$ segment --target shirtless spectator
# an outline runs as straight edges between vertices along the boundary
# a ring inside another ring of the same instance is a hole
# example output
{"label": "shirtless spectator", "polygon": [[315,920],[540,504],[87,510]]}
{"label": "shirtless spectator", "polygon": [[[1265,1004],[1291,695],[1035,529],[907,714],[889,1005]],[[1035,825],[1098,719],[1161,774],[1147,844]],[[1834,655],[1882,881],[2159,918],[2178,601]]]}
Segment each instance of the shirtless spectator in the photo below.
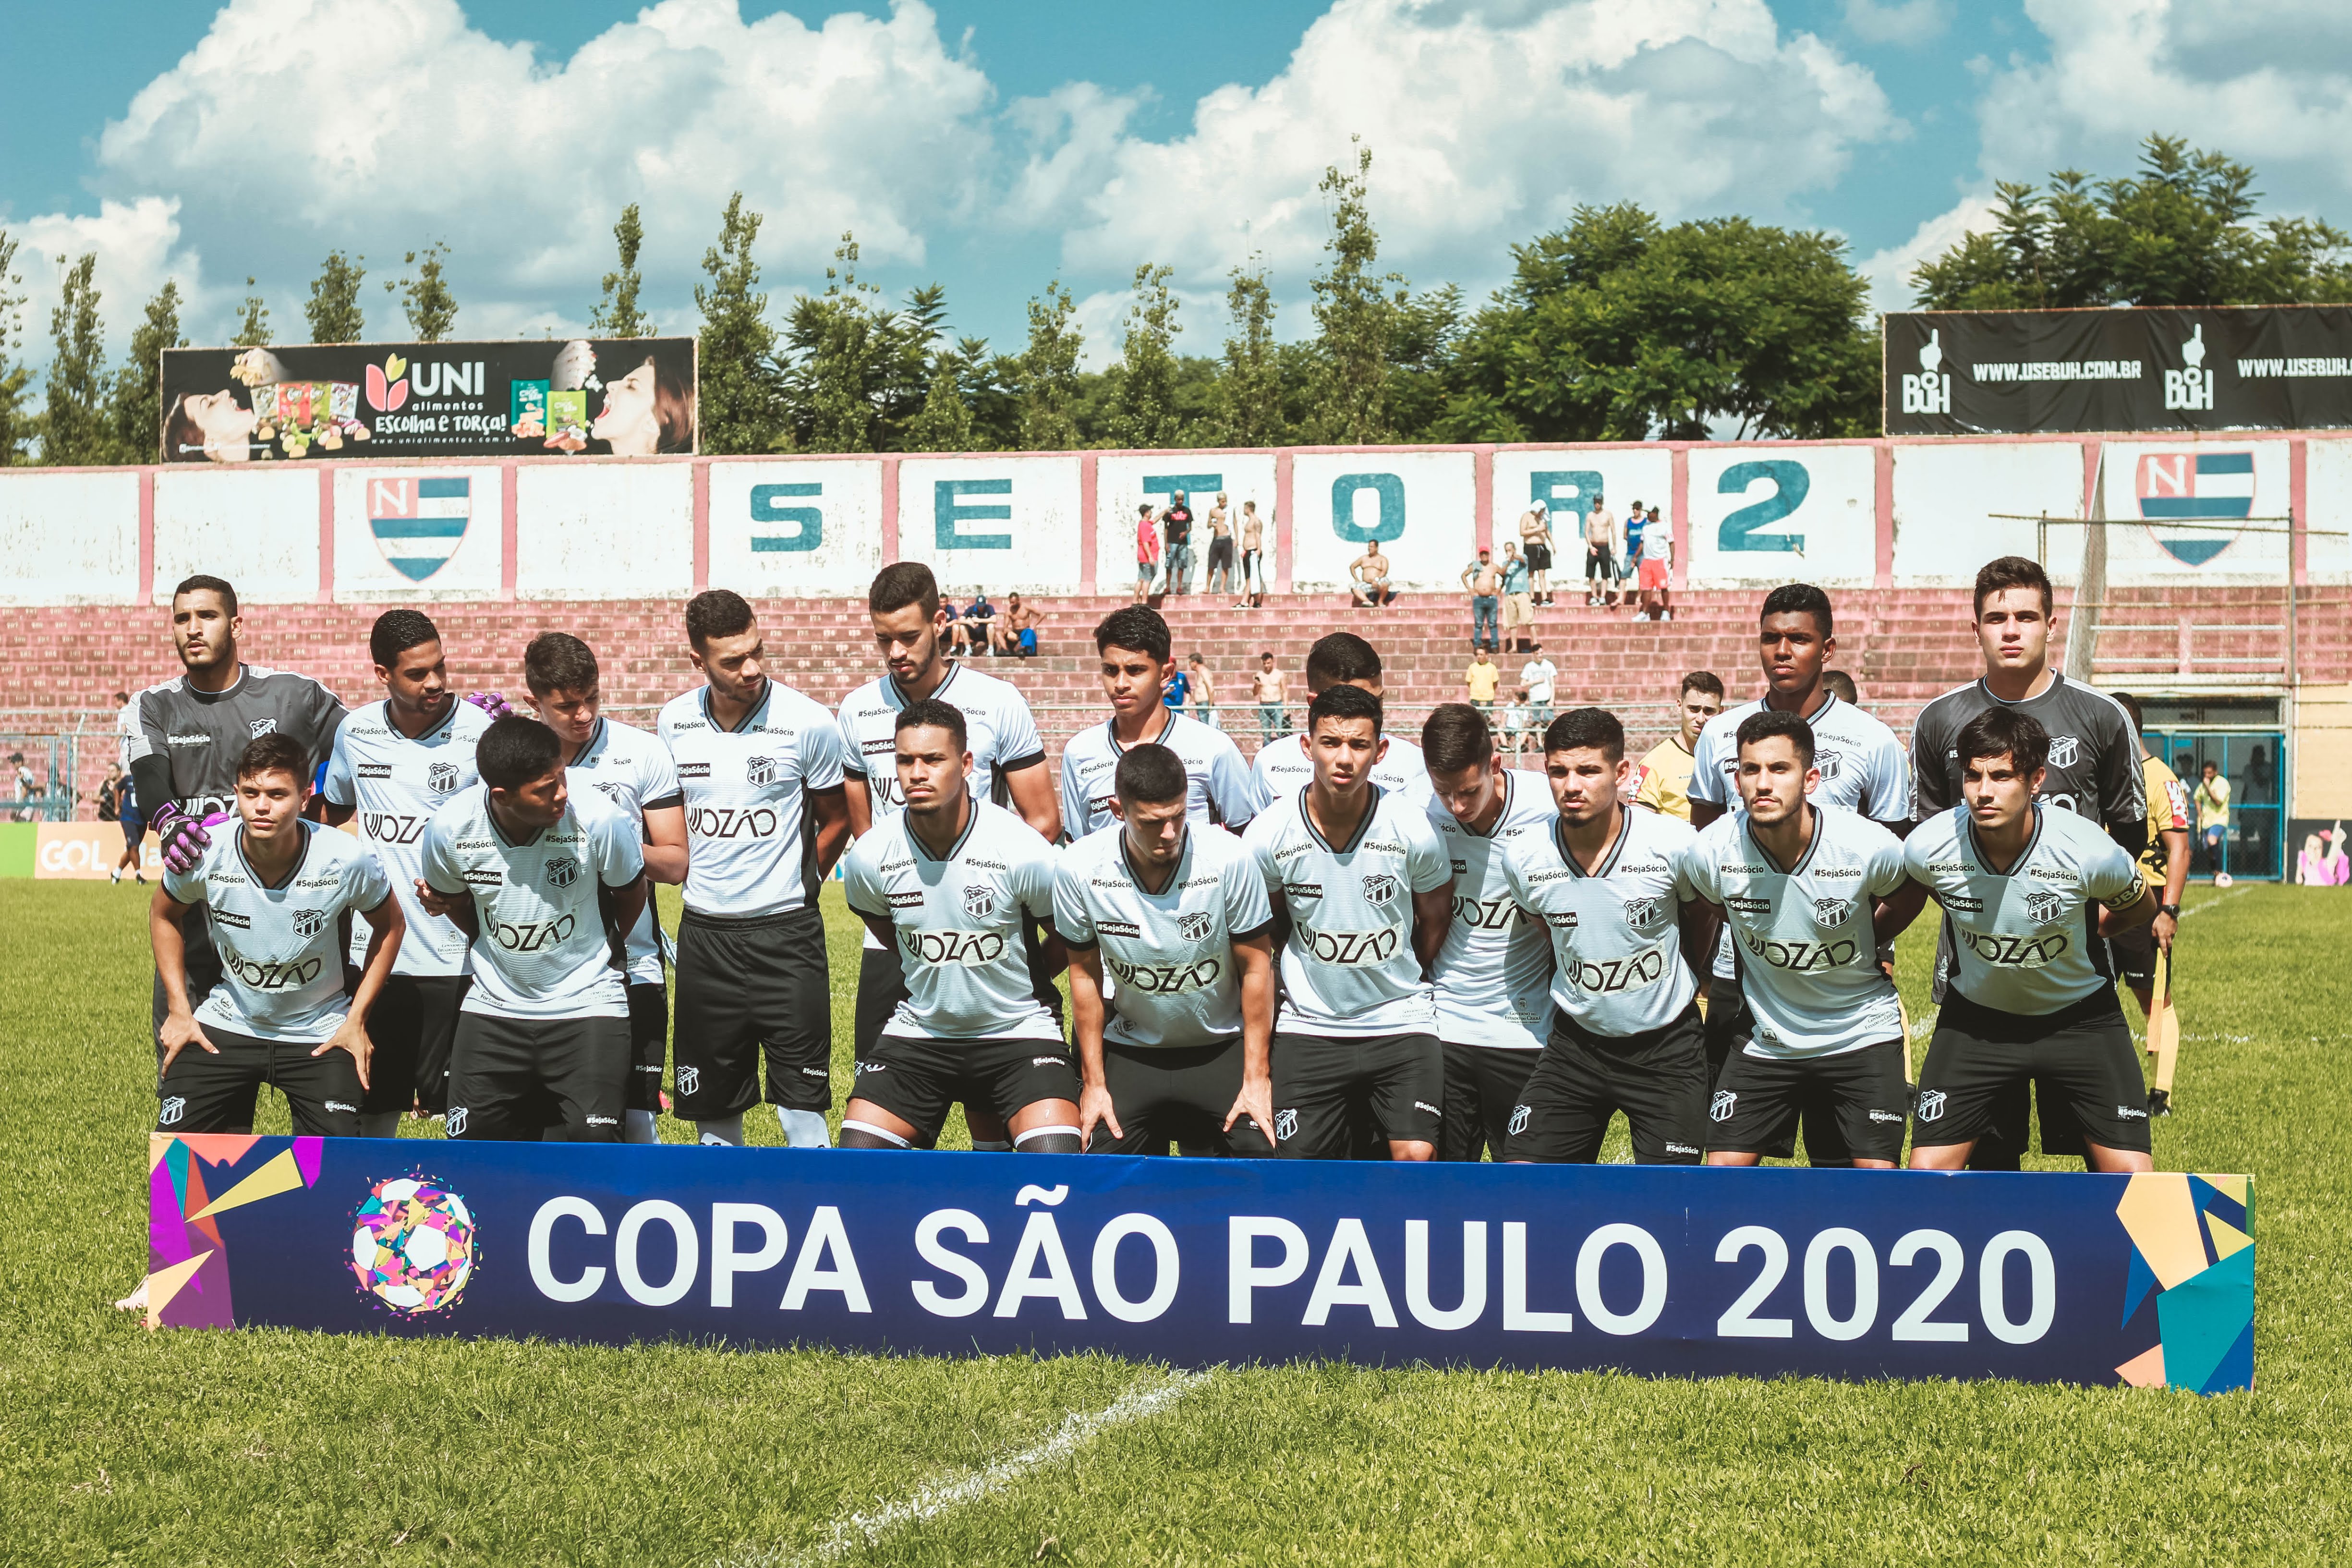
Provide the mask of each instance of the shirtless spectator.
{"label": "shirtless spectator", "polygon": [[1024,658],[1035,657],[1038,647],[1037,627],[1042,624],[1042,614],[1017,593],[1010,594],[1004,613],[998,617],[991,634],[992,646],[997,654]]}
{"label": "shirtless spectator", "polygon": [[1390,562],[1376,541],[1368,542],[1364,552],[1350,566],[1350,591],[1357,606],[1381,609],[1392,603],[1397,595],[1390,584]]}
{"label": "shirtless spectator", "polygon": [[1553,541],[1549,521],[1548,503],[1538,500],[1521,517],[1518,523],[1519,544],[1530,581],[1531,605],[1549,603],[1549,573],[1553,563]]}
{"label": "shirtless spectator", "polygon": [[1203,592],[1238,592],[1239,581],[1235,560],[1234,529],[1227,494],[1220,491],[1207,519],[1210,534],[1207,559],[1207,575]]}
{"label": "shirtless spectator", "polygon": [[1274,652],[1262,651],[1260,668],[1252,674],[1252,695],[1258,708],[1262,746],[1289,733],[1285,703],[1286,693],[1284,677],[1276,667]]}
{"label": "shirtless spectator", "polygon": [[1588,607],[1605,604],[1613,608],[1617,603],[1614,563],[1620,546],[1616,518],[1605,506],[1602,495],[1595,493],[1591,509],[1583,520]]}
{"label": "shirtless spectator", "polygon": [[1262,607],[1265,590],[1263,552],[1263,522],[1256,513],[1255,500],[1244,501],[1241,523],[1241,568],[1243,597],[1236,601],[1236,607]]}
{"label": "shirtless spectator", "polygon": [[1494,563],[1490,550],[1481,549],[1473,562],[1462,573],[1461,581],[1469,593],[1473,621],[1472,646],[1474,652],[1483,647],[1492,651],[1499,648],[1498,626],[1502,571]]}

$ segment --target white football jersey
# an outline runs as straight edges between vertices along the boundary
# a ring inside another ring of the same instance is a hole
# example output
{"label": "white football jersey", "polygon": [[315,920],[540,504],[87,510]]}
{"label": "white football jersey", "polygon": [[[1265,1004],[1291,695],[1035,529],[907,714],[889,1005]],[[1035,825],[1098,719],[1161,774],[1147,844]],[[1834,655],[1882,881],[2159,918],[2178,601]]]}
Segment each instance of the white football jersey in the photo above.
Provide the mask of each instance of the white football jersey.
{"label": "white football jersey", "polygon": [[770,679],[761,704],[732,729],[722,729],[711,715],[707,687],[680,695],[663,707],[657,723],[657,736],[670,752],[686,808],[689,859],[683,904],[696,913],[745,919],[796,910],[814,904],[820,880],[809,841],[812,830],[804,793],[838,788],[845,778],[841,737],[826,710],[799,691]]}
{"label": "white football jersey", "polygon": [[2114,984],[2095,926],[2097,904],[2128,910],[2149,891],[2134,861],[2097,824],[2075,813],[2036,802],[2034,836],[2019,861],[2007,873],[1992,870],[1982,858],[1965,804],[1920,822],[1902,846],[1908,875],[1926,885],[1944,910],[1954,963],[1950,982],[1970,1003],[2024,1016],[2057,1012]]}
{"label": "white football jersey", "polygon": [[1815,805],[1813,837],[1798,864],[1786,871],[1757,843],[1744,808],[1716,820],[1685,852],[1686,879],[1697,896],[1719,905],[1742,956],[1741,988],[1756,1023],[1746,1054],[1784,1059],[1831,1056],[1905,1037],[1895,987],[1879,968],[1871,919],[1874,901],[1895,891],[1906,881],[1901,841],[1878,824],[1834,806]]}
{"label": "white football jersey", "polygon": [[344,989],[342,920],[349,914],[361,932],[371,929],[357,914],[380,908],[394,890],[389,876],[370,848],[347,834],[303,822],[304,847],[291,872],[276,887],[264,885],[245,857],[242,824],[217,830],[191,872],[164,874],[164,891],[183,904],[203,904],[224,977],[195,1009],[197,1021],[258,1039],[315,1045],[332,1037],[348,1015],[349,1000]]}
{"label": "white football jersey", "polygon": [[[1815,764],[1822,780],[1810,797],[1815,804],[1838,807],[1878,822],[1901,823],[1911,819],[1907,754],[1889,727],[1861,709],[1825,692],[1822,705],[1805,720],[1815,735]],[[1706,721],[1696,748],[1688,796],[1732,811],[1739,807],[1736,734],[1741,722],[1765,707],[1760,700],[1727,710]]]}
{"label": "white football jersey", "polygon": [[1452,916],[1433,968],[1439,1033],[1444,1040],[1483,1047],[1540,1050],[1549,1032],[1553,947],[1544,926],[1523,912],[1509,886],[1505,862],[1513,847],[1548,833],[1558,814],[1547,781],[1541,774],[1506,770],[1502,815],[1485,835],[1468,830],[1433,794],[1425,810],[1449,859],[1453,876]]}
{"label": "white football jersey", "polygon": [[1431,985],[1423,979],[1412,940],[1414,895],[1447,887],[1453,877],[1445,854],[1420,803],[1375,786],[1375,798],[1349,843],[1336,847],[1325,840],[1306,809],[1304,788],[1262,810],[1244,836],[1275,906],[1286,911],[1291,928],[1279,957],[1284,997],[1277,1028],[1335,1037],[1436,1032],[1436,1016]]}
{"label": "white football jersey", "polygon": [[[1164,721],[1146,742],[1164,745],[1175,752],[1184,765],[1188,782],[1187,816],[1193,822],[1220,825],[1239,831],[1258,811],[1256,784],[1236,745],[1223,732],[1176,710],[1163,708]],[[1065,830],[1075,842],[1116,821],[1111,807],[1117,766],[1128,749],[1114,737],[1110,720],[1075,734],[1064,746],[1061,765],[1061,812]]]}
{"label": "white football jersey", "polygon": [[1059,1026],[1034,993],[1024,939],[1028,921],[1053,919],[1055,850],[1012,811],[973,797],[963,833],[945,858],[934,857],[908,829],[904,811],[896,812],[857,840],[845,861],[845,893],[853,911],[892,923],[909,997],[900,1002],[882,1034],[936,1040],[1028,1039],[1063,1043]]}
{"label": "white football jersey", "polygon": [[[446,920],[425,913],[414,886],[422,874],[423,840],[427,822],[447,799],[476,784],[475,746],[492,721],[479,708],[452,697],[449,712],[427,732],[411,740],[393,724],[384,700],[353,710],[337,732],[322,789],[330,804],[357,808],[352,826],[382,862],[408,925],[393,973],[418,976],[457,976],[467,972],[466,936]],[[353,965],[363,963],[368,934],[365,924],[354,924],[348,960]]]}
{"label": "white football jersey", "polygon": [[[572,792],[593,790],[625,815],[638,826],[641,847],[645,811],[681,805],[684,796],[668,747],[654,733],[629,724],[600,718],[596,731],[567,768],[567,786]],[[649,898],[627,941],[628,983],[663,984],[664,951],[654,897]]]}
{"label": "white football jersey", "polygon": [[523,845],[510,842],[490,815],[488,786],[478,785],[447,802],[428,824],[424,850],[425,879],[444,894],[471,892],[478,928],[464,1011],[509,1018],[627,1017],[624,973],[615,965],[600,899],[604,889],[627,887],[644,871],[639,832],[631,819],[590,791],[572,796],[561,818]]}
{"label": "white football jersey", "polygon": [[1115,987],[1103,1030],[1106,1042],[1141,1047],[1184,1047],[1231,1040],[1242,1028],[1240,973],[1232,944],[1270,929],[1272,915],[1264,879],[1242,840],[1223,832],[1187,829],[1185,847],[1167,883],[1155,894],[1143,888],[1126,852],[1124,826],[1114,823],[1066,847],[1058,859],[1055,897],[1055,926],[1068,947],[1099,950],[1106,980]]}
{"label": "white football jersey", "polygon": [[[1306,751],[1304,734],[1297,731],[1261,746],[1251,767],[1261,812],[1278,800],[1293,797],[1313,780],[1313,764]],[[1371,782],[1386,792],[1399,795],[1418,806],[1434,796],[1421,747],[1402,734],[1384,731],[1389,749],[1368,774]]]}
{"label": "white football jersey", "polygon": [[1696,994],[1696,981],[1680,951],[1679,903],[1692,897],[1682,867],[1695,835],[1689,825],[1661,814],[1622,807],[1620,836],[1590,874],[1564,848],[1557,818],[1549,830],[1523,839],[1505,858],[1512,896],[1549,930],[1555,952],[1551,1001],[1580,1027],[1595,1036],[1622,1037],[1662,1028],[1689,1008]]}

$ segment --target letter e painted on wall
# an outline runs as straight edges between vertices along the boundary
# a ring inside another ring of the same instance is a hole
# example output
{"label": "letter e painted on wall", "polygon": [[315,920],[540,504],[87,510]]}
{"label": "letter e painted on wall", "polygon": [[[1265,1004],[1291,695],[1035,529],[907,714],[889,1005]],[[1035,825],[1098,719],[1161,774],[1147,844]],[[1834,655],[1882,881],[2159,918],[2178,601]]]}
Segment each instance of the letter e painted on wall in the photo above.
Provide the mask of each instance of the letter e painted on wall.
{"label": "letter e painted on wall", "polygon": [[966,522],[1009,521],[1013,515],[1009,499],[1007,504],[968,504],[958,499],[963,495],[1010,496],[1013,491],[1011,479],[941,479],[934,481],[935,547],[940,550],[1012,550],[1013,541],[1011,533],[967,532],[962,526]]}

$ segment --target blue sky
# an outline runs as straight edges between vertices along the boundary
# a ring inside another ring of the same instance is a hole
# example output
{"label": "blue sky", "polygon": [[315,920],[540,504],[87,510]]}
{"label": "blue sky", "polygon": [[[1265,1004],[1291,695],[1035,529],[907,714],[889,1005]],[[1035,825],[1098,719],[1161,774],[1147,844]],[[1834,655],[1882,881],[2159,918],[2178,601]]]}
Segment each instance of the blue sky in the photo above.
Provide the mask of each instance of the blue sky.
{"label": "blue sky", "polygon": [[1902,274],[1980,217],[1993,178],[2035,178],[2060,163],[2120,173],[2148,129],[2169,129],[2255,163],[2273,207],[2352,219],[2340,148],[2352,142],[2352,7],[2317,0],[1338,0],[1109,6],[1048,0],[846,5],[513,0],[85,0],[15,12],[0,71],[0,225],[25,242],[28,357],[40,361],[58,252],[96,249],[113,338],[166,275],[182,280],[193,339],[220,341],[253,274],[286,338],[320,258],[333,246],[367,254],[372,336],[404,331],[378,282],[427,240],[450,246],[461,335],[531,335],[577,327],[593,305],[620,205],[646,205],[649,303],[667,329],[690,330],[696,266],[730,189],[769,216],[758,251],[776,295],[815,287],[842,229],[859,235],[865,276],[894,295],[920,281],[945,283],[956,327],[1016,347],[1027,300],[1057,275],[1081,297],[1094,359],[1111,357],[1128,278],[1139,262],[1169,262],[1186,302],[1184,350],[1215,351],[1225,272],[1255,253],[1271,266],[1288,335],[1299,334],[1326,216],[1314,180],[1359,134],[1374,149],[1373,203],[1390,264],[1419,283],[1454,279],[1480,297],[1507,274],[1509,247],[1560,222],[1577,203],[1636,200],[1672,218],[1735,213],[1841,232],[1890,306],[1908,302]]}

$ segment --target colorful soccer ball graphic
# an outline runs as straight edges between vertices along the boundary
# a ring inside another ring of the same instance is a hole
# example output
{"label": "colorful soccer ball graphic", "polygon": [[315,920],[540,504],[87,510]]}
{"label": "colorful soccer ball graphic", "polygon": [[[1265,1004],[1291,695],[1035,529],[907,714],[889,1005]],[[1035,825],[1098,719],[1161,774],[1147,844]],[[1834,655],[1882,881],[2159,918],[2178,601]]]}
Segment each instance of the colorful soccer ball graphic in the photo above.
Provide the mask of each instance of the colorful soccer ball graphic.
{"label": "colorful soccer ball graphic", "polygon": [[399,1313],[415,1314],[447,1309],[458,1301],[474,1268],[474,1222],[463,1196],[426,1178],[411,1176],[379,1182],[355,1211],[352,1257],[359,1285]]}

